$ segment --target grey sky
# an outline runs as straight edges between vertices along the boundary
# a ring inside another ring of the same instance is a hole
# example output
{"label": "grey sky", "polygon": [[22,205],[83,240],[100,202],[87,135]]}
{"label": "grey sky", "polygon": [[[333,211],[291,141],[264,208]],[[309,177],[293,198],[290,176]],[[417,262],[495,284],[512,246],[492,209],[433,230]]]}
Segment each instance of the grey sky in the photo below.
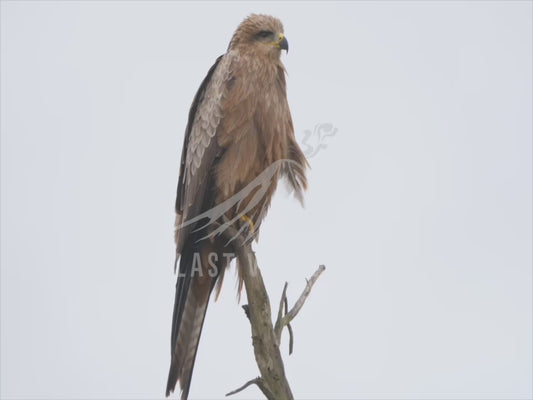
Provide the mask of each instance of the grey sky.
{"label": "grey sky", "polygon": [[[173,253],[173,203],[187,113],[195,91],[217,56],[223,53],[237,24],[250,12],[271,13],[283,21],[291,52],[282,56],[288,72],[288,94],[298,139],[318,124],[331,123],[338,131],[312,159],[305,210],[280,187],[255,248],[273,303],[277,302],[284,282],[289,281],[289,301],[295,299],[319,263],[327,267],[295,324],[295,353],[287,356],[287,342],[282,343],[288,377],[297,398],[478,399],[526,399],[532,397],[532,3],[528,1],[211,3],[122,1],[66,2],[1,1],[1,398],[162,398],[170,359],[170,324],[174,296]],[[193,377],[191,398],[218,398],[257,375],[248,323],[236,301],[235,285],[229,273],[218,303],[210,303]],[[260,398],[260,392],[252,387],[234,398]]]}

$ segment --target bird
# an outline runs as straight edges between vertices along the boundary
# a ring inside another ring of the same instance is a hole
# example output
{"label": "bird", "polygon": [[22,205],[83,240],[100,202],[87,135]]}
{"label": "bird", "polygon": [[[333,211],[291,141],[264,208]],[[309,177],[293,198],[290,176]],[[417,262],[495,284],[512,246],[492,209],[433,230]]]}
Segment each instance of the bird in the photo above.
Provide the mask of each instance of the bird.
{"label": "bird", "polygon": [[[175,207],[175,242],[176,246],[175,271],[179,262],[171,334],[171,359],[166,390],[167,397],[175,390],[178,382],[181,390],[181,400],[188,398],[197,350],[209,300],[214,289],[218,298],[225,271],[233,258],[226,255],[233,254],[233,244],[220,234],[225,222],[229,223],[250,240],[257,240],[261,224],[269,207],[279,179],[284,178],[290,190],[303,203],[303,193],[307,187],[306,169],[310,166],[296,140],[286,92],[286,71],[281,59],[282,50],[288,51],[289,47],[281,21],[273,16],[261,14],[251,14],[241,22],[232,36],[225,54],[218,57],[201,83],[190,107],[182,151]],[[237,259],[238,287],[239,295],[243,285]]]}

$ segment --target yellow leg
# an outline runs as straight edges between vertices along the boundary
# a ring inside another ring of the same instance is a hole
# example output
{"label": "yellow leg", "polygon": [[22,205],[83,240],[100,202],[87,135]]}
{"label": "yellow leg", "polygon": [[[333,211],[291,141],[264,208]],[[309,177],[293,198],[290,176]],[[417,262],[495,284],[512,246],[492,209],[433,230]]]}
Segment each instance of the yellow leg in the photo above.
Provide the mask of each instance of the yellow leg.
{"label": "yellow leg", "polygon": [[253,221],[248,216],[243,214],[241,217],[241,219],[249,224],[252,232],[255,233],[255,227]]}

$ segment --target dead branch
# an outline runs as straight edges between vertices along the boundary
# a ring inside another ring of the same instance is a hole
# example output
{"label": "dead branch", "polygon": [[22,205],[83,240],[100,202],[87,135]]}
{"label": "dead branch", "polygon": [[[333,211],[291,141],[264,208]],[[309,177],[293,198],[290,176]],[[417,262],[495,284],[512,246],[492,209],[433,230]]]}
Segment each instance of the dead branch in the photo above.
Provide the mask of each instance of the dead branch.
{"label": "dead branch", "polygon": [[291,310],[287,313],[286,284],[283,291],[283,295],[280,302],[275,330],[272,323],[270,301],[250,242],[245,240],[245,237],[238,233],[234,227],[228,224],[223,234],[227,238],[232,238],[241,275],[244,281],[248,303],[246,313],[250,321],[252,333],[252,340],[255,357],[261,376],[249,381],[236,390],[230,392],[225,396],[230,396],[243,390],[253,384],[257,385],[269,400],[294,400],[289,384],[285,375],[284,366],[279,347],[281,332],[284,326],[288,326],[290,337],[290,352],[292,352],[293,340],[292,329],[289,324],[299,312],[310,292],[312,286],[325,268],[322,264],[308,282],[304,291]]}
{"label": "dead branch", "polygon": [[[294,336],[292,328],[292,327],[289,322],[287,325],[287,326],[289,333],[289,355],[291,355],[293,351],[294,340]],[[284,304],[285,315],[288,311],[288,302],[287,297],[285,297]]]}
{"label": "dead branch", "polygon": [[[278,325],[283,319],[284,313],[283,315],[284,308],[285,306],[285,314],[287,313],[286,306],[287,300],[286,293],[288,285],[288,282],[285,282],[284,286],[280,300],[277,317],[275,326],[273,330],[277,333],[279,329],[280,329]],[[278,346],[280,345],[280,334],[279,337],[276,333],[276,337]]]}
{"label": "dead branch", "polygon": [[273,396],[266,386],[265,387],[264,382],[261,377],[257,377],[247,382],[239,388],[234,390],[230,392],[225,395],[227,397],[235,394],[240,392],[249,386],[253,384],[257,385],[259,388],[265,395],[268,399],[273,398]]}
{"label": "dead branch", "polygon": [[[285,285],[280,302],[280,309],[278,313],[278,317],[275,324],[275,330],[276,340],[279,345],[283,328],[283,327],[287,326],[292,338],[292,327],[290,327],[290,323],[296,316],[299,313],[311,291],[312,287],[320,275],[325,269],[325,265],[320,265],[319,267],[308,281],[302,293],[290,311],[285,313],[285,315],[281,318],[281,309],[283,304],[287,302],[286,294],[287,282]],[[292,344],[290,343],[289,355],[292,353]]]}

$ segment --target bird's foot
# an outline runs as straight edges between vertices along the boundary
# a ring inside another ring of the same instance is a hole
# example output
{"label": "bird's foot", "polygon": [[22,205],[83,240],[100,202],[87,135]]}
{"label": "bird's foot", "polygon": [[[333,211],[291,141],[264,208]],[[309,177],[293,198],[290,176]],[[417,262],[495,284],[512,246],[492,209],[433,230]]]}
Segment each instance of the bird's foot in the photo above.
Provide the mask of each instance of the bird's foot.
{"label": "bird's foot", "polygon": [[254,235],[255,231],[255,227],[253,222],[251,218],[244,214],[240,217],[241,220],[246,222],[249,224],[250,232],[251,236]]}

